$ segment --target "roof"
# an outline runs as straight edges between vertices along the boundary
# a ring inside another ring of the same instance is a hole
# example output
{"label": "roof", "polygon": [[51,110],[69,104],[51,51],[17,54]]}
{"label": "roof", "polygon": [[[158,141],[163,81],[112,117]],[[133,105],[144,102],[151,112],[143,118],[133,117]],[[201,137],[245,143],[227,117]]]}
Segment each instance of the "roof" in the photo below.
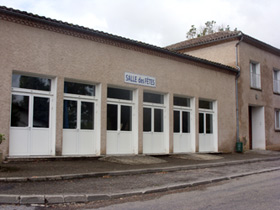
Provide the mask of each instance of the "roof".
{"label": "roof", "polygon": [[[81,37],[97,41],[104,42],[98,39],[109,40],[112,45],[118,45],[119,43],[128,45],[136,47],[141,48],[142,51],[152,51],[156,53],[169,58],[182,59],[214,67],[235,73],[238,73],[238,70],[232,67],[218,63],[192,56],[172,51],[167,49],[141,42],[119,36],[114,35],[100,31],[77,25],[72,24],[65,22],[30,13],[10,8],[4,6],[0,6],[0,19],[15,22],[17,23],[40,28],[70,35],[77,36],[77,33],[82,35]],[[51,27],[56,28],[56,30],[52,30]],[[95,39],[91,38],[93,37],[98,37]]]}
{"label": "roof", "polygon": [[241,40],[247,43],[257,47],[263,50],[270,52],[279,56],[280,56],[280,49],[277,48],[263,42],[245,34],[240,31],[221,31],[223,32],[219,32],[212,34],[184,41],[167,46],[166,49],[174,51],[180,51],[190,49],[195,47],[204,46],[210,44],[214,45],[222,42],[236,40]]}
{"label": "roof", "polygon": [[241,32],[239,31],[221,31],[223,32],[218,32],[216,33],[203,36],[200,37],[187,40],[177,43],[167,46],[166,48],[170,50],[180,50],[189,48],[201,45],[207,44],[211,42],[215,42],[219,41],[226,40],[239,37]]}

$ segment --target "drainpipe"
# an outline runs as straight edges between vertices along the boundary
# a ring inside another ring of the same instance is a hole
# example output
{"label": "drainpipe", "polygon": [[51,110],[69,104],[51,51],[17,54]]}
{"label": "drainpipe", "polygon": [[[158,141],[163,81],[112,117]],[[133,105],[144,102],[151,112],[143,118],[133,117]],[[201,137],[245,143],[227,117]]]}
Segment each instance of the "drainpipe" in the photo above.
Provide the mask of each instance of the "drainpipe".
{"label": "drainpipe", "polygon": [[241,32],[240,31],[241,38],[237,44],[235,45],[236,55],[236,66],[239,71],[237,75],[236,76],[235,82],[236,84],[236,129],[237,127],[236,134],[236,142],[238,143],[240,142],[239,133],[239,111],[238,94],[238,79],[240,75],[240,69],[238,55],[238,46],[243,40],[243,36]]}

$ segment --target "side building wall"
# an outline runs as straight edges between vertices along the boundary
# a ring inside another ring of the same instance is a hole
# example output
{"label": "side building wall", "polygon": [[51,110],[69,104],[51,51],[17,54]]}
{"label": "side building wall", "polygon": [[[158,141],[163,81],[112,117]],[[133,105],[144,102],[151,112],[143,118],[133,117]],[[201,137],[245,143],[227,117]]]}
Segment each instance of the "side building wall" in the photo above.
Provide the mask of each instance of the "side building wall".
{"label": "side building wall", "polygon": [[[280,69],[279,56],[275,55],[243,42],[241,42],[238,47],[238,59],[241,72],[238,82],[239,122],[240,134],[240,138],[243,142],[246,149],[262,148],[263,149],[275,149],[280,148],[280,131],[275,129],[275,110],[280,108],[280,95],[273,92],[273,69]],[[235,46],[238,41],[230,41],[230,42],[218,44],[210,46],[205,46],[185,51],[186,54],[188,54],[221,63],[226,65],[235,66],[236,64],[236,50]],[[252,130],[252,123],[257,124],[255,119],[251,115],[249,110],[253,109],[261,111],[262,106],[264,109],[264,119],[260,120],[264,122],[264,135],[260,141],[264,142],[263,146],[254,147],[254,142],[252,142],[253,135],[262,135],[263,132],[258,133],[256,128]],[[261,85],[260,89],[251,88],[250,62],[260,63]],[[250,122],[249,118],[253,118]]]}
{"label": "side building wall", "polygon": [[[250,138],[249,115],[249,107],[264,107],[265,140],[265,145],[267,149],[280,148],[280,132],[275,129],[275,109],[280,109],[280,95],[274,93],[273,88],[273,70],[280,68],[280,57],[270,53],[248,44],[242,42],[240,45],[240,57],[241,75],[239,79],[239,96],[240,118],[240,135],[246,145],[247,150],[254,145],[250,145],[249,138]],[[260,64],[260,75],[261,87],[260,89],[252,88],[251,85],[250,66],[250,62],[255,62]]]}
{"label": "side building wall", "polygon": [[[64,101],[65,97],[64,90],[64,81],[71,81],[95,85],[97,98],[96,107],[96,128],[97,132],[96,136],[97,146],[95,155],[106,154],[108,149],[107,140],[108,136],[107,125],[107,106],[108,102],[107,95],[108,87],[113,87],[131,90],[133,94],[133,102],[134,136],[135,140],[132,153],[137,154],[144,153],[143,148],[143,96],[144,92],[156,93],[164,95],[165,140],[165,148],[164,153],[173,153],[173,96],[179,96],[191,98],[193,115],[191,116],[195,151],[199,151],[199,99],[213,101],[216,109],[214,123],[217,130],[216,135],[218,141],[216,150],[229,152],[234,150],[236,128],[235,123],[235,75],[220,69],[180,59],[165,58],[153,53],[144,53],[139,50],[127,49],[127,46],[115,46],[111,44],[92,41],[72,36],[0,20],[0,43],[1,47],[0,54],[0,72],[2,80],[0,87],[1,96],[0,101],[1,110],[0,115],[0,132],[5,134],[6,140],[0,147],[5,156],[9,156],[10,140],[12,82],[12,74],[18,74],[50,78],[53,82],[53,104],[51,109],[54,113],[52,118],[53,124],[53,139],[51,143],[51,155],[63,155],[63,144],[64,138],[63,123]],[[150,87],[125,83],[124,78],[126,72],[133,74],[146,75],[156,79],[156,87]],[[126,102],[115,100],[113,103],[126,104]],[[32,91],[27,93],[33,95]],[[23,92],[19,94],[28,94]]]}
{"label": "side building wall", "polygon": [[229,66],[236,67],[236,61],[235,63],[236,53],[235,46],[237,42],[238,41],[229,41],[231,42],[227,42],[221,43],[217,45],[207,45],[202,47],[192,48],[189,50],[183,50],[182,53],[185,53],[194,56],[202,58],[224,64]]}

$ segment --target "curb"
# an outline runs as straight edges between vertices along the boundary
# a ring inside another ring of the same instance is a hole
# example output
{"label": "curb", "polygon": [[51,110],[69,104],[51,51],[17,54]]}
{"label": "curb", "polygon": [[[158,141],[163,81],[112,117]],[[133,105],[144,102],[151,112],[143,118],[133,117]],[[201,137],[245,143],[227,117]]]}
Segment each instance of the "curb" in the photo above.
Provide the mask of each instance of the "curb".
{"label": "curb", "polygon": [[219,177],[207,180],[202,180],[194,182],[177,184],[164,186],[161,187],[144,189],[143,191],[130,191],[122,193],[108,194],[88,194],[54,195],[0,195],[0,204],[20,204],[24,205],[33,204],[46,204],[44,205],[53,204],[78,203],[84,203],[96,201],[115,199],[123,197],[128,197],[132,196],[149,194],[163,192],[168,192],[168,191],[181,189],[198,186],[214,183],[217,183],[222,181],[229,180],[252,175],[266,173],[280,170],[280,167],[276,167],[267,169],[250,172],[235,174],[229,176]]}
{"label": "curb", "polygon": [[56,175],[46,176],[23,177],[10,177],[0,178],[0,183],[3,182],[25,182],[30,181],[34,182],[41,181],[50,181],[67,180],[71,179],[92,178],[96,178],[106,176],[120,176],[131,175],[144,174],[162,172],[170,172],[184,170],[190,170],[208,168],[225,166],[252,163],[264,161],[273,161],[280,160],[280,157],[272,157],[268,158],[257,158],[246,160],[229,161],[225,162],[211,163],[205,163],[193,165],[181,166],[166,167],[160,168],[149,168],[139,169],[120,171],[97,172],[96,172],[77,174]]}

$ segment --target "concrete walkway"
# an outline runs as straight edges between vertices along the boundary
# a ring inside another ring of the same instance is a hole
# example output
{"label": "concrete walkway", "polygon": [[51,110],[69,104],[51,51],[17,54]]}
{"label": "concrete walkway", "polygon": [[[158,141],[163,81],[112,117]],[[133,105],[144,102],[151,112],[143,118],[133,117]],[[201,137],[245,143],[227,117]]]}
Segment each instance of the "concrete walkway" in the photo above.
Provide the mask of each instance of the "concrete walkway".
{"label": "concrete walkway", "polygon": [[125,156],[99,158],[81,159],[50,159],[26,161],[21,160],[11,161],[2,165],[0,171],[0,203],[5,204],[46,204],[80,202],[88,202],[98,200],[110,199],[127,196],[144,194],[165,191],[220,181],[258,173],[263,173],[271,171],[280,170],[280,152],[253,152],[242,154],[205,154],[189,155],[155,156]]}

